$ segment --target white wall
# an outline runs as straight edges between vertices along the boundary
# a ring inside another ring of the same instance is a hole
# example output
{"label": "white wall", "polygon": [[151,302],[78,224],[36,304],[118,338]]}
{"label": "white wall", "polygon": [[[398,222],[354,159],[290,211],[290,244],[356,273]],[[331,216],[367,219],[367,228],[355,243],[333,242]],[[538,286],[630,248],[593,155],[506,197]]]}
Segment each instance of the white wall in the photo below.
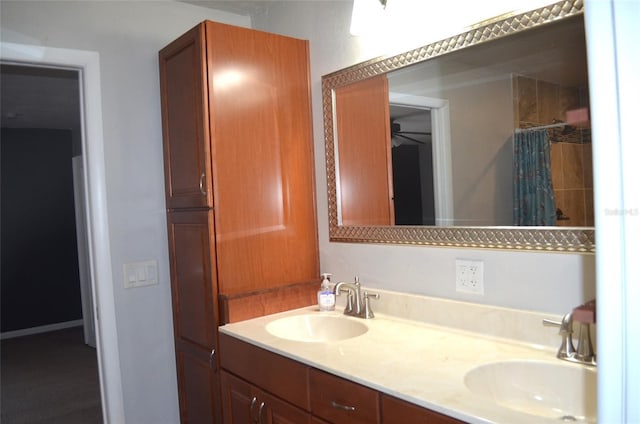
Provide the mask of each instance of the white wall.
{"label": "white wall", "polygon": [[[0,25],[2,41],[99,52],[100,57],[104,142],[114,295],[117,319],[118,341],[126,421],[132,424],[179,422],[175,369],[165,214],[160,106],[158,74],[158,50],[202,20],[211,19],[244,26],[251,25],[248,18],[180,3],[166,2],[46,2],[3,1]],[[122,263],[158,259],[160,285],[133,289],[123,289]]]}
{"label": "white wall", "polygon": [[[334,273],[333,281],[352,279],[357,273],[363,285],[387,289],[560,314],[566,312],[584,300],[595,297],[595,261],[593,255],[537,253],[446,248],[333,243],[328,242],[328,223],[321,94],[321,76],[357,62],[388,53],[397,53],[416,46],[425,41],[416,39],[388,41],[390,35],[380,31],[382,39],[354,38],[349,33],[352,2],[283,2],[274,6],[265,14],[254,19],[254,27],[269,31],[310,40],[313,108],[321,271]],[[485,297],[462,295],[455,292],[454,283],[455,274],[454,263],[456,258],[479,259],[485,261]]]}
{"label": "white wall", "polygon": [[513,186],[512,165],[513,104],[511,80],[507,74],[506,78],[490,81],[485,81],[448,91],[443,97],[450,101],[451,113],[451,135],[452,145],[454,193],[454,215],[457,225],[511,225],[513,221]]}

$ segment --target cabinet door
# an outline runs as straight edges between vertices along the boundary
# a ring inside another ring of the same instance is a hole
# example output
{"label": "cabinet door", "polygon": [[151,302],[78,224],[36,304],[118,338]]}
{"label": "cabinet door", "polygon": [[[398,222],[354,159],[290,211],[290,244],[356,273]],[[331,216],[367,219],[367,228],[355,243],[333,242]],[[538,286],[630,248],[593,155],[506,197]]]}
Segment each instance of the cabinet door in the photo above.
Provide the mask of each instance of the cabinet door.
{"label": "cabinet door", "polygon": [[169,212],[168,217],[168,228],[174,327],[181,415],[182,423],[207,423],[218,422],[220,413],[219,396],[219,383],[217,379],[218,360],[215,354],[217,333],[216,272],[211,240],[213,229],[213,211],[201,211],[199,212]]}
{"label": "cabinet door", "polygon": [[382,395],[381,403],[382,407],[382,424],[410,423],[421,424],[464,424],[464,422],[458,420],[415,405],[386,395]]}
{"label": "cabinet door", "polygon": [[338,198],[342,221],[342,225],[394,225],[393,185],[391,166],[391,150],[388,83],[385,74],[361,82],[351,83],[335,90],[337,136],[339,140],[337,162],[339,169]]}
{"label": "cabinet door", "polygon": [[159,55],[164,156],[166,203],[168,209],[212,206],[212,193],[209,188],[211,175],[210,166],[209,119],[206,65],[205,56],[204,25],[199,25],[160,51]]}
{"label": "cabinet door", "polygon": [[214,196],[216,207],[216,236],[220,293],[231,295],[317,279],[319,274],[313,153],[308,64],[308,43],[303,40],[207,21],[207,40],[212,141]]}
{"label": "cabinet door", "polygon": [[181,424],[211,424],[220,422],[221,407],[219,400],[219,382],[217,378],[217,372],[212,364],[211,352],[193,347],[177,341],[176,346],[176,364],[178,376],[178,384]]}
{"label": "cabinet door", "polygon": [[262,412],[258,407],[259,420],[258,424],[307,424],[311,422],[311,415],[307,412],[295,407],[292,405],[266,393],[259,394],[261,400],[260,404],[261,406],[263,400],[265,403],[265,407]]}
{"label": "cabinet door", "polygon": [[257,399],[252,392],[251,385],[245,381],[236,377],[229,373],[223,370],[221,374],[222,403],[223,417],[223,424],[247,424],[256,422],[256,416],[255,414]]}

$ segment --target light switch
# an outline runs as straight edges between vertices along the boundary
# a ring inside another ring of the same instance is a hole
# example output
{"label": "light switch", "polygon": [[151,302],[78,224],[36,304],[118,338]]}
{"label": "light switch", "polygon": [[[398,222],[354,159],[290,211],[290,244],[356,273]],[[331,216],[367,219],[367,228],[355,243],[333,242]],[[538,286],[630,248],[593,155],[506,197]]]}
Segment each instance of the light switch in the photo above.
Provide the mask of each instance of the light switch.
{"label": "light switch", "polygon": [[147,280],[156,280],[157,268],[157,264],[156,266],[155,261],[154,260],[152,264],[147,263],[146,268],[146,274]]}
{"label": "light switch", "polygon": [[130,288],[158,284],[157,273],[157,260],[150,260],[148,261],[128,263],[123,265],[124,279],[124,288]]}

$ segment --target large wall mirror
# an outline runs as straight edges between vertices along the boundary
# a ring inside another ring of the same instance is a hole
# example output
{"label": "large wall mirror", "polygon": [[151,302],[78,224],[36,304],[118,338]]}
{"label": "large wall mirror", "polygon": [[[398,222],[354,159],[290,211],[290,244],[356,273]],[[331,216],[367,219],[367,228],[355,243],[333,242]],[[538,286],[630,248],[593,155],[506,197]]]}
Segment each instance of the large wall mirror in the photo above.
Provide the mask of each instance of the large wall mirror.
{"label": "large wall mirror", "polygon": [[588,120],[589,91],[583,13],[581,0],[569,0],[517,15],[503,17],[441,41],[396,56],[373,59],[324,76],[322,81],[328,189],[330,241],[386,243],[554,251],[594,252],[595,247],[593,223],[593,190],[590,130]]}

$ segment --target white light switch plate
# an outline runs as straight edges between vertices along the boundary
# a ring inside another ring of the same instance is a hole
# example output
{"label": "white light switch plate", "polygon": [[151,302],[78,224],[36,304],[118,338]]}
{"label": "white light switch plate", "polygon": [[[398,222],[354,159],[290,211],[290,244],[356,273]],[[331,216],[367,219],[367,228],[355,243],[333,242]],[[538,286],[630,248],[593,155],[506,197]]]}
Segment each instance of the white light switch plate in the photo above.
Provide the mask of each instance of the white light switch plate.
{"label": "white light switch plate", "polygon": [[483,261],[475,260],[468,260],[456,259],[456,291],[458,292],[471,293],[479,295],[484,295],[483,268]]}
{"label": "white light switch plate", "polygon": [[124,287],[127,288],[139,287],[158,284],[157,271],[157,260],[150,260],[148,261],[129,263],[123,265],[124,281]]}

